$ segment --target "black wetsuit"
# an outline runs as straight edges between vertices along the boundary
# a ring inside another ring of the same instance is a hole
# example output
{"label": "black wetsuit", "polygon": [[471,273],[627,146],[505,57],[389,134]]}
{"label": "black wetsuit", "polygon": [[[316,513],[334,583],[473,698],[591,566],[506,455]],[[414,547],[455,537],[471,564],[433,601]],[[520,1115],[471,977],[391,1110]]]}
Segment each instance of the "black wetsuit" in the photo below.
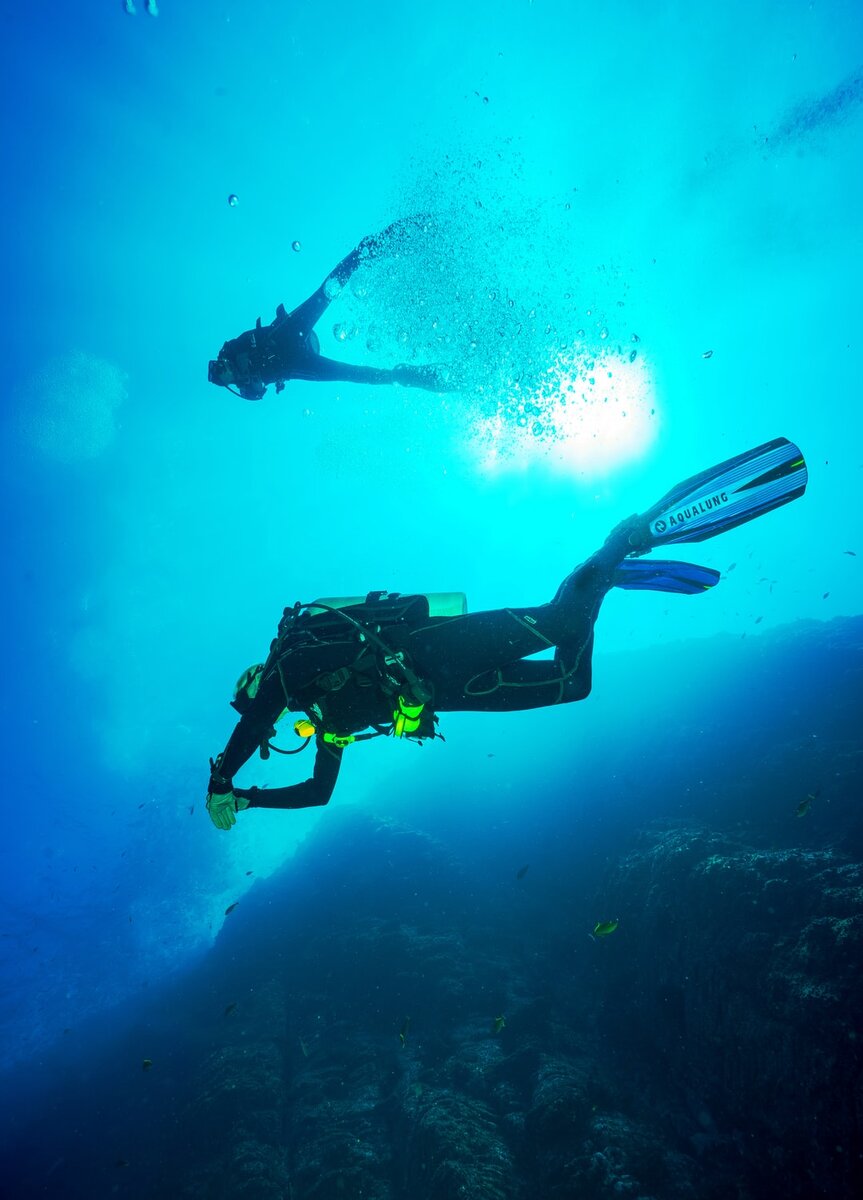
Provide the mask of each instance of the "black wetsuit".
{"label": "black wetsuit", "polygon": [[388,236],[404,225],[417,223],[415,219],[394,223],[381,233],[367,238],[335,267],[315,293],[289,314],[280,303],[273,323],[263,327],[258,319],[257,326],[224,343],[218,357],[209,364],[209,381],[221,386],[234,386],[243,398],[254,401],[263,398],[267,385],[274,384],[280,392],[286,381],[294,379],[314,381],[349,381],[373,384],[397,384],[437,391],[449,390],[443,374],[436,366],[414,366],[403,364],[391,370],[349,364],[321,356],[314,326],[363,261],[386,252]]}
{"label": "black wetsuit", "polygon": [[[612,534],[601,549],[564,580],[552,602],[533,607],[499,609],[451,617],[429,617],[426,601],[425,613],[386,629],[382,635],[390,649],[405,652],[415,672],[434,691],[431,705],[435,712],[462,711],[504,712],[539,708],[584,699],[591,691],[594,626],[603,598],[613,583],[615,568],[632,549],[631,523],[625,523]],[[361,654],[361,645],[346,621],[342,635],[319,643],[291,648],[270,664],[249,707],[234,730],[210,784],[210,792],[226,792],[235,773],[267,739],[284,708],[304,712],[317,705],[320,728],[343,736],[392,721],[394,699],[382,688],[367,647]],[[234,790],[235,795],[249,798],[250,807],[300,808],[327,804],[338,776],[343,751],[317,735],[313,778],[287,788]],[[554,646],[554,660],[531,660],[527,657]]]}

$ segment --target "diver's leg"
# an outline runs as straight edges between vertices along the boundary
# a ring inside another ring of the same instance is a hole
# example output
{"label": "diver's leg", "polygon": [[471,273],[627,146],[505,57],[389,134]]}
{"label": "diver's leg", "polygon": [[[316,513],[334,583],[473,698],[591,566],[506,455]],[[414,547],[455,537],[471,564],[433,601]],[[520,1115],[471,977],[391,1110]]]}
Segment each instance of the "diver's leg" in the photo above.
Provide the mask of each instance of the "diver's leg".
{"label": "diver's leg", "polygon": [[574,602],[581,603],[584,596],[589,593],[598,594],[601,599],[614,584],[615,570],[626,557],[643,547],[647,527],[643,519],[635,515],[619,524],[606,539],[602,547],[576,568],[563,580],[552,602],[557,605],[567,605]]}
{"label": "diver's leg", "polygon": [[[494,610],[451,618],[435,619],[407,634],[403,643],[419,673],[433,684],[435,693],[434,706],[438,711],[519,709],[549,705],[583,698],[589,692],[593,625],[601,600],[586,596],[581,604],[560,605],[553,603],[535,607]],[[553,647],[555,660],[518,661]]]}
{"label": "diver's leg", "polygon": [[292,378],[315,381],[344,381],[374,384],[392,384],[398,382],[395,371],[340,362],[318,355],[309,354],[292,364]]}
{"label": "diver's leg", "polygon": [[553,660],[529,660],[512,663],[502,668],[492,670],[462,682],[460,695],[456,698],[444,688],[435,699],[435,708],[439,711],[451,710],[496,712],[521,711],[580,701],[590,694],[592,683],[593,634],[570,659],[558,648]]}
{"label": "diver's leg", "polygon": [[[481,708],[519,708],[581,699],[590,692],[594,626],[603,600],[614,581],[614,569],[639,542],[644,523],[636,516],[617,526],[600,549],[563,581],[551,603],[529,608],[512,608],[437,620],[410,633],[408,648],[418,669],[435,683],[436,705],[440,710],[478,707],[475,700],[484,693],[488,698]],[[555,650],[554,662],[517,662],[553,646]]]}
{"label": "diver's leg", "polygon": [[329,359],[320,355],[307,354],[292,363],[291,378],[320,381],[346,381],[380,385],[396,385],[417,388],[437,392],[446,390],[446,384],[439,379],[435,367],[415,367],[400,365],[393,369],[387,369],[351,364]]}

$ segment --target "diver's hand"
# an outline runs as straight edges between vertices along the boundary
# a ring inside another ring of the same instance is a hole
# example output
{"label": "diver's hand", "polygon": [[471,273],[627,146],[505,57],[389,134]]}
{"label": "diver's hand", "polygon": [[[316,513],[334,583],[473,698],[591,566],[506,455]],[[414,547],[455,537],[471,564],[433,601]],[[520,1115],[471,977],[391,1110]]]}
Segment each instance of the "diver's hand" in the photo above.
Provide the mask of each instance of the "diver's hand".
{"label": "diver's hand", "polygon": [[357,251],[363,257],[371,257],[388,253],[397,248],[389,243],[404,231],[414,230],[419,231],[432,220],[431,214],[420,213],[393,221],[381,231],[367,236],[358,244]]}
{"label": "diver's hand", "polygon": [[206,808],[215,827],[221,830],[229,830],[236,822],[237,802],[233,790],[223,794],[210,792],[206,801]]}

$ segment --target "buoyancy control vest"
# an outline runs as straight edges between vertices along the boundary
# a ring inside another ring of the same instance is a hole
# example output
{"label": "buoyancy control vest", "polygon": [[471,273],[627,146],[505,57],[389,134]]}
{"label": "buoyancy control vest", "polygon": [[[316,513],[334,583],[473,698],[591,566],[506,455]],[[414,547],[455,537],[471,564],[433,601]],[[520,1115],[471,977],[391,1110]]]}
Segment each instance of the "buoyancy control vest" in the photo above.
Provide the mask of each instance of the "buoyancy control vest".
{"label": "buoyancy control vest", "polygon": [[433,711],[433,687],[418,674],[406,652],[392,645],[392,634],[399,628],[415,628],[432,617],[453,617],[465,614],[468,608],[464,592],[399,594],[376,590],[363,597],[322,598],[308,604],[298,603],[285,610],[263,671],[278,669],[288,707],[296,707],[284,672],[291,654],[299,649],[349,637],[356,641],[357,653],[352,663],[314,679],[313,684],[321,695],[340,689],[352,678],[372,678],[392,701],[393,720],[389,726],[373,726],[373,733],[354,735],[321,729],[320,714],[305,710],[316,732],[343,742],[382,735],[419,739],[436,737],[437,718]]}

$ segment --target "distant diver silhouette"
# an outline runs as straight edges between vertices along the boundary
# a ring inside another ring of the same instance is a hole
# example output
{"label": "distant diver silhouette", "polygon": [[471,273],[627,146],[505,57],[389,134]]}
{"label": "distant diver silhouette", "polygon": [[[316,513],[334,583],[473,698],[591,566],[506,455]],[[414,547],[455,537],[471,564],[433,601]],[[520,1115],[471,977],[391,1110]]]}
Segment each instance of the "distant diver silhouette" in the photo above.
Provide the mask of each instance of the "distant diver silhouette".
{"label": "distant diver silhouette", "polygon": [[268,384],[275,384],[276,392],[281,392],[288,380],[327,381],[348,381],[373,384],[392,384],[438,392],[450,390],[445,369],[435,365],[421,366],[404,364],[388,369],[348,364],[322,356],[314,326],[363,261],[384,255],[393,235],[402,229],[417,225],[421,218],[413,217],[394,222],[379,234],[368,236],[332,270],[320,287],[302,304],[289,313],[279,303],[274,321],[264,327],[259,317],[255,327],[224,343],[217,358],[209,362],[208,382],[230,389],[246,400],[262,400]]}

